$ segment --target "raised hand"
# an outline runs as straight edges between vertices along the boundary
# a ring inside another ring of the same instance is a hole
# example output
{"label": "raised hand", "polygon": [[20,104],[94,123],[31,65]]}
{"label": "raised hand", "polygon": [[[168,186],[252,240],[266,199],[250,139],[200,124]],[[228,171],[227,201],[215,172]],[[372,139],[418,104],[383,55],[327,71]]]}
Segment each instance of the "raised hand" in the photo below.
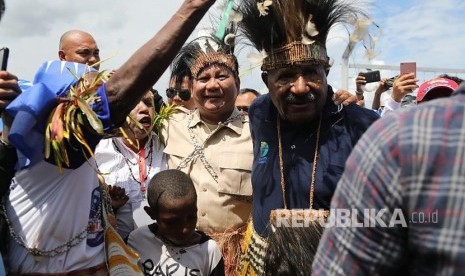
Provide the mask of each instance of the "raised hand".
{"label": "raised hand", "polygon": [[414,89],[418,88],[417,81],[418,83],[418,79],[416,78],[414,73],[408,73],[406,74],[400,75],[396,80],[393,85],[393,91],[391,95],[392,99],[396,101],[397,102],[401,102],[405,95],[412,93]]}
{"label": "raised hand", "polygon": [[362,95],[364,91],[363,92],[362,85],[363,87],[366,83],[365,76],[358,74],[355,80],[356,84],[356,93],[360,95]]}
{"label": "raised hand", "polygon": [[8,104],[18,96],[21,92],[21,90],[18,85],[18,78],[14,75],[7,71],[0,71],[0,111],[3,111]]}

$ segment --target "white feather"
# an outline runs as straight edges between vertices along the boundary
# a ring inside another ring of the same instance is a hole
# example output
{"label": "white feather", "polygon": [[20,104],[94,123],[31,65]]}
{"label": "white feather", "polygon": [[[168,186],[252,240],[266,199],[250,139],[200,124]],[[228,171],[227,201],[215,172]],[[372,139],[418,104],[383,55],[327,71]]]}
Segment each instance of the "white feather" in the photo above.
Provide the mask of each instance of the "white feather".
{"label": "white feather", "polygon": [[350,41],[354,42],[358,42],[363,40],[368,36],[369,32],[369,28],[373,23],[373,19],[369,18],[367,19],[358,19],[355,24],[355,29],[353,33],[350,37]]}
{"label": "white feather", "polygon": [[372,41],[376,42],[382,34],[382,30],[379,26],[377,29],[377,33],[374,35],[370,35]]}
{"label": "white feather", "polygon": [[314,37],[318,35],[319,33],[315,25],[311,20],[312,20],[312,15],[310,15],[307,23],[305,28],[306,32],[310,37]]}
{"label": "white feather", "polygon": [[215,51],[219,50],[219,46],[217,42],[213,40],[210,32],[206,29],[203,29],[198,32],[198,38],[199,36],[198,42],[201,49],[204,53],[207,53],[207,45],[211,46],[211,48]]}
{"label": "white feather", "polygon": [[248,59],[252,66],[261,66],[263,63],[264,59],[268,56],[264,49],[262,50],[258,53],[250,53],[247,55],[247,59]]}
{"label": "white feather", "polygon": [[313,39],[309,37],[304,34],[303,36],[302,34],[302,43],[306,45],[309,45],[314,43],[316,41],[314,40]]}
{"label": "white feather", "polygon": [[380,53],[376,53],[374,49],[375,48],[367,48],[366,50],[365,57],[366,59],[371,60],[375,59],[375,57]]}
{"label": "white feather", "polygon": [[203,28],[199,30],[197,34],[198,39],[199,38],[202,37],[211,36],[211,30],[206,28]]}
{"label": "white feather", "polygon": [[260,16],[264,16],[268,15],[268,12],[269,8],[267,8],[273,4],[272,0],[266,0],[262,2],[258,2],[257,5],[258,11],[259,9]]}
{"label": "white feather", "polygon": [[224,43],[227,45],[232,45],[234,42],[236,36],[234,34],[230,33],[226,35],[224,39]]}
{"label": "white feather", "polygon": [[230,20],[236,23],[238,23],[242,21],[243,19],[243,14],[238,12],[232,11],[231,10],[230,16]]}

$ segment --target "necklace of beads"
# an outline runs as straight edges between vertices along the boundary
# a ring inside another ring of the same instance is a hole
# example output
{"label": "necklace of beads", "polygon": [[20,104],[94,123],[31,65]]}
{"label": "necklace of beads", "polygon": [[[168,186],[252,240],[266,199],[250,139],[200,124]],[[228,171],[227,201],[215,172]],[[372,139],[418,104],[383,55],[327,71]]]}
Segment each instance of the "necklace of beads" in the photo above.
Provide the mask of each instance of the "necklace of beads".
{"label": "necklace of beads", "polygon": [[131,167],[137,164],[134,164],[127,158],[126,157],[119,148],[114,139],[112,143],[116,151],[120,154],[121,154],[129,170],[130,174],[134,181],[138,183],[140,185],[140,189],[143,196],[145,199],[146,191],[146,187],[145,180],[149,174],[152,168],[153,154],[153,139],[150,140],[149,152],[147,156],[148,157],[150,158],[149,164],[149,168],[145,176],[142,170],[143,168],[145,171],[145,148],[141,149],[141,151],[139,155],[139,168],[140,174],[139,179],[136,178]]}

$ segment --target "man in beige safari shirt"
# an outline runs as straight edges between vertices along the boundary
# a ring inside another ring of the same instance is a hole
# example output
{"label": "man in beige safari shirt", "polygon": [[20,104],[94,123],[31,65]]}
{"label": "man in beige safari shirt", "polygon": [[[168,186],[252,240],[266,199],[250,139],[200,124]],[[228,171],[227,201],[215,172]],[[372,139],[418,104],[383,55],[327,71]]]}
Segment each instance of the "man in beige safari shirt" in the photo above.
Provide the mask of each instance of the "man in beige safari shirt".
{"label": "man in beige safari shirt", "polygon": [[[239,228],[247,222],[251,212],[251,197],[252,193],[250,177],[253,154],[249,126],[248,117],[243,115],[240,111],[234,108],[229,118],[235,118],[227,124],[210,124],[203,120],[199,108],[189,115],[179,111],[171,118],[163,135],[167,141],[167,145],[164,151],[168,156],[168,167],[174,169],[180,169],[189,175],[193,181],[198,195],[198,220],[197,229],[209,233],[220,233]],[[200,147],[197,152],[195,144]],[[191,132],[194,137],[194,142],[192,138]],[[234,93],[230,91],[226,93]]]}
{"label": "man in beige safari shirt", "polygon": [[[171,117],[162,130],[162,135],[166,146],[164,151],[168,156],[168,168],[173,169],[180,169],[189,175],[193,181],[198,195],[198,229],[207,233],[215,239],[222,250],[227,274],[232,274],[240,247],[240,241],[251,212],[252,190],[250,177],[253,158],[253,150],[248,117],[235,107],[235,101],[240,88],[237,60],[234,56],[223,49],[211,50],[200,49],[198,41],[207,39],[202,38],[192,42],[183,48],[179,54],[185,57],[174,59],[182,61],[192,74],[192,95],[196,109],[190,113],[178,112]],[[208,45],[218,44],[212,38],[208,38]]]}

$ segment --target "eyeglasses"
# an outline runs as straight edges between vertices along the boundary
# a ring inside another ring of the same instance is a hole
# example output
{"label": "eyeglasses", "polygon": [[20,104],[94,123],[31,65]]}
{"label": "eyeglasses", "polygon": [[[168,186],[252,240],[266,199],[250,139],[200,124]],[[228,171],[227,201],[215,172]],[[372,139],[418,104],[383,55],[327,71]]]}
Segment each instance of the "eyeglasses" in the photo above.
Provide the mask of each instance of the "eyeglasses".
{"label": "eyeglasses", "polygon": [[166,91],[166,96],[169,98],[174,98],[177,94],[182,101],[187,101],[191,98],[191,94],[190,90],[186,89],[180,89],[172,88],[168,88]]}
{"label": "eyeglasses", "polygon": [[249,107],[247,106],[236,106],[240,112],[241,111],[242,111],[247,113],[249,109]]}

